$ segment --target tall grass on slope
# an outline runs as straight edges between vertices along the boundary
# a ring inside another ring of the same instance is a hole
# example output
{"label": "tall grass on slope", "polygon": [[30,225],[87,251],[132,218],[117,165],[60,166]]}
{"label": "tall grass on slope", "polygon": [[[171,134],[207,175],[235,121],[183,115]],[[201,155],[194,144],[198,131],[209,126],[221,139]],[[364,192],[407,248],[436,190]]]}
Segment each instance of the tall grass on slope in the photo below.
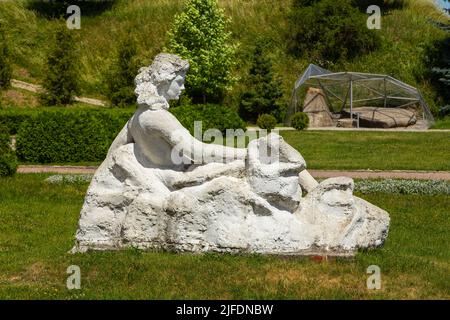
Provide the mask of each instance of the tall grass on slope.
{"label": "tall grass on slope", "polygon": [[449,23],[449,19],[447,15],[441,10],[437,7],[436,0],[404,0],[409,8],[417,12],[419,12],[423,15],[437,21],[445,23]]}
{"label": "tall grass on slope", "polygon": [[[101,97],[103,89],[102,75],[110,64],[117,40],[126,37],[133,37],[138,45],[138,56],[144,65],[150,64],[154,56],[162,50],[167,41],[167,32],[172,24],[174,15],[183,9],[184,0],[117,0],[111,9],[95,15],[82,16],[80,50],[80,67],[82,75],[82,91],[83,96]],[[422,60],[425,47],[444,37],[446,33],[429,23],[430,18],[439,20],[443,14],[432,4],[432,0],[408,0],[407,8],[391,11],[382,17],[382,28],[380,32],[383,39],[382,48],[370,54],[335,66],[335,71],[354,71],[384,73],[392,75],[420,89],[429,103],[433,103],[435,90],[423,76],[426,67]],[[225,9],[225,14],[232,19],[230,27],[235,41],[241,43],[237,52],[238,68],[234,71],[235,75],[241,78],[247,73],[251,59],[251,53],[257,41],[262,38],[271,44],[270,57],[274,62],[274,72],[283,79],[284,101],[288,103],[293,84],[309,63],[308,57],[299,59],[287,55],[285,48],[285,36],[289,31],[287,19],[292,0],[219,0],[219,5]],[[13,77],[34,82],[40,82],[49,37],[54,25],[53,21],[25,7],[26,0],[0,2],[0,18],[10,30],[11,45],[15,64]],[[228,105],[237,105],[239,94],[245,88],[241,80],[227,99]]]}

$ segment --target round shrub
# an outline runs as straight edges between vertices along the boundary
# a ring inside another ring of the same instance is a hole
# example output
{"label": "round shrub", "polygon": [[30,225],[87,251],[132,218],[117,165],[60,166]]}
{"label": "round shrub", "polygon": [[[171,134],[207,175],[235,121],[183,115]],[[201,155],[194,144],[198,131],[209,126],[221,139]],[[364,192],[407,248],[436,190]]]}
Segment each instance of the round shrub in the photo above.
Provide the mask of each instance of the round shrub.
{"label": "round shrub", "polygon": [[307,128],[309,124],[309,119],[305,112],[296,112],[291,118],[291,125],[297,130],[303,130]]}
{"label": "round shrub", "polygon": [[269,131],[270,131],[276,127],[277,121],[275,117],[269,114],[263,114],[258,117],[256,125],[257,124],[261,129],[265,129]]}
{"label": "round shrub", "polygon": [[194,121],[202,121],[202,133],[209,129],[219,129],[224,135],[227,129],[233,129],[235,130],[240,129],[245,130],[246,128],[245,122],[241,119],[237,113],[231,109],[220,105],[212,104],[196,104],[192,105],[184,105],[177,107],[170,108],[169,110],[180,122],[183,126],[189,130],[192,135],[194,134]]}
{"label": "round shrub", "polygon": [[18,165],[18,163],[17,158],[13,152],[8,152],[10,153],[2,154],[0,156],[0,177],[11,176],[13,176],[16,172]]}

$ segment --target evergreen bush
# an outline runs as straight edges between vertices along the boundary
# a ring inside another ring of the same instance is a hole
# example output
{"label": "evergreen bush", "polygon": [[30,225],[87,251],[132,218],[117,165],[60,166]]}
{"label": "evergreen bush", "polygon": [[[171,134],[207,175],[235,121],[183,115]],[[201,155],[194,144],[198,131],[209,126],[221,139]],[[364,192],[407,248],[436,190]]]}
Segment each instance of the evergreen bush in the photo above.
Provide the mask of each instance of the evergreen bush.
{"label": "evergreen bush", "polygon": [[[2,89],[9,88],[12,75],[12,68],[10,54],[9,45],[8,40],[6,35],[6,31],[3,25],[0,20],[0,95]],[[1,101],[1,95],[0,98]]]}
{"label": "evergreen bush", "polygon": [[[450,36],[448,36],[443,39],[434,42],[426,48],[426,51],[424,61],[429,68],[427,76],[431,80],[431,84],[435,87],[437,94],[437,101],[438,105],[441,105],[438,115],[441,116],[445,116],[448,111],[448,105],[450,105]],[[436,110],[432,110],[436,114]]]}
{"label": "evergreen bush", "polygon": [[290,119],[292,127],[293,127],[297,130],[303,130],[307,128],[309,124],[309,118],[306,113],[302,112],[297,112]]}
{"label": "evergreen bush", "polygon": [[275,78],[272,71],[272,65],[271,61],[264,53],[263,46],[260,41],[253,52],[253,60],[246,83],[246,88],[249,88],[241,95],[240,109],[239,111],[244,120],[250,121],[254,122],[260,114],[272,114],[279,122],[283,121],[286,108],[280,101],[283,94],[280,80]]}
{"label": "evergreen bush", "polygon": [[73,34],[77,31],[68,29],[64,20],[62,18],[56,26],[54,35],[53,44],[47,56],[46,69],[44,73],[44,79],[43,86],[45,90],[41,97],[43,105],[66,105],[71,103],[74,97],[79,91],[79,69],[75,35]]}
{"label": "evergreen bush", "polygon": [[137,74],[139,67],[139,63],[136,57],[137,53],[136,43],[133,38],[127,37],[119,43],[116,56],[113,63],[107,72],[105,81],[107,86],[107,90],[106,95],[113,106],[125,107],[135,104],[136,100],[134,92],[135,87],[134,80]]}
{"label": "evergreen bush", "polygon": [[269,114],[263,114],[259,116],[256,123],[261,129],[265,129],[269,131],[269,132],[273,129],[274,129],[277,123],[277,119],[273,116]]}

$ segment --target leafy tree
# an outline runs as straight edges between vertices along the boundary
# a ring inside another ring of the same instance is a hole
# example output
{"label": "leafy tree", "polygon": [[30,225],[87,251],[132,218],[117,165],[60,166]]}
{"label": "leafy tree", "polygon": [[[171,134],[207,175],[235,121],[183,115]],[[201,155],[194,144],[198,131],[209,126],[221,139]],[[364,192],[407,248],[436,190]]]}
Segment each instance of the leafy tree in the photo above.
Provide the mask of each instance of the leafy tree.
{"label": "leafy tree", "polygon": [[45,92],[42,96],[42,103],[49,105],[65,105],[71,103],[74,97],[79,91],[79,80],[78,59],[75,36],[74,35],[75,30],[70,30],[66,27],[65,20],[61,19],[56,26],[53,44],[48,54],[47,58],[45,76],[43,84]]}
{"label": "leafy tree", "polygon": [[139,63],[136,57],[137,53],[136,43],[133,38],[127,37],[119,43],[116,57],[106,76],[107,96],[111,103],[116,106],[123,107],[133,105],[136,100],[134,93],[134,80],[139,68]]}
{"label": "leafy tree", "polygon": [[295,56],[299,56],[308,54],[311,60],[323,65],[331,64],[343,59],[351,59],[359,55],[365,54],[376,49],[379,46],[380,40],[376,30],[369,30],[366,25],[367,17],[352,5],[352,0],[322,0],[315,2],[311,2],[311,5],[304,7],[294,6],[290,15],[291,33],[288,37],[288,43],[289,51]]}
{"label": "leafy tree", "polygon": [[10,53],[8,44],[8,40],[6,36],[6,32],[2,24],[0,22],[0,90],[5,89],[9,87],[12,74],[12,69],[10,57]]}
{"label": "leafy tree", "polygon": [[281,81],[275,78],[272,71],[272,61],[264,54],[263,45],[258,42],[253,54],[253,60],[246,83],[248,90],[242,94],[240,105],[240,114],[245,120],[254,121],[262,114],[270,114],[276,117],[277,121],[282,121],[284,116],[285,107],[279,102],[283,94],[281,87]]}
{"label": "leafy tree", "polygon": [[225,16],[223,9],[219,8],[216,0],[188,0],[184,9],[181,13],[176,16],[172,28],[169,32],[168,51],[179,55],[190,62],[190,69],[186,79],[186,91],[188,95],[192,97],[194,102],[220,102],[224,94],[233,82],[232,71],[234,64],[235,45],[230,44],[231,33],[225,30],[229,21]]}

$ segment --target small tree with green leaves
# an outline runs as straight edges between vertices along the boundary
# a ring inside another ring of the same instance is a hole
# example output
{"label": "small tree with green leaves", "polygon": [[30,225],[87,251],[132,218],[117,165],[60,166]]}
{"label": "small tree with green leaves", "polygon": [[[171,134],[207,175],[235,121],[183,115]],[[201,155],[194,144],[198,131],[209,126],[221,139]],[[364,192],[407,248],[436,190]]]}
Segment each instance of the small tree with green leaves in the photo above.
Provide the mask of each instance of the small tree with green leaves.
{"label": "small tree with green leaves", "polygon": [[6,31],[3,24],[0,21],[0,91],[9,87],[12,74],[12,68],[10,56],[9,45],[8,40],[6,35]]}
{"label": "small tree with green leaves", "polygon": [[55,30],[53,44],[48,54],[45,69],[43,86],[45,90],[42,96],[42,103],[48,105],[66,105],[71,103],[74,97],[79,91],[79,80],[78,57],[76,43],[75,30],[67,29],[65,20],[61,19],[55,26]]}
{"label": "small tree with green leaves", "polygon": [[190,62],[190,70],[186,78],[186,91],[188,95],[192,97],[194,102],[220,102],[224,94],[230,87],[233,82],[232,70],[234,65],[235,46],[230,43],[231,33],[226,30],[229,20],[225,17],[223,9],[219,8],[216,0],[188,0],[184,9],[181,13],[176,16],[171,30],[168,34],[168,48],[169,52],[179,55]]}
{"label": "small tree with green leaves", "polygon": [[134,80],[139,68],[139,63],[136,57],[137,53],[136,43],[133,38],[127,37],[119,43],[116,56],[106,75],[107,97],[113,106],[125,107],[134,104],[136,100],[134,93]]}
{"label": "small tree with green leaves", "polygon": [[240,108],[240,115],[246,120],[254,122],[260,114],[272,114],[278,121],[282,121],[285,113],[285,108],[280,100],[283,94],[280,80],[274,77],[272,69],[272,63],[269,57],[264,54],[263,44],[259,43],[256,47],[253,54],[253,61],[246,82],[247,91],[244,92],[241,97]]}

